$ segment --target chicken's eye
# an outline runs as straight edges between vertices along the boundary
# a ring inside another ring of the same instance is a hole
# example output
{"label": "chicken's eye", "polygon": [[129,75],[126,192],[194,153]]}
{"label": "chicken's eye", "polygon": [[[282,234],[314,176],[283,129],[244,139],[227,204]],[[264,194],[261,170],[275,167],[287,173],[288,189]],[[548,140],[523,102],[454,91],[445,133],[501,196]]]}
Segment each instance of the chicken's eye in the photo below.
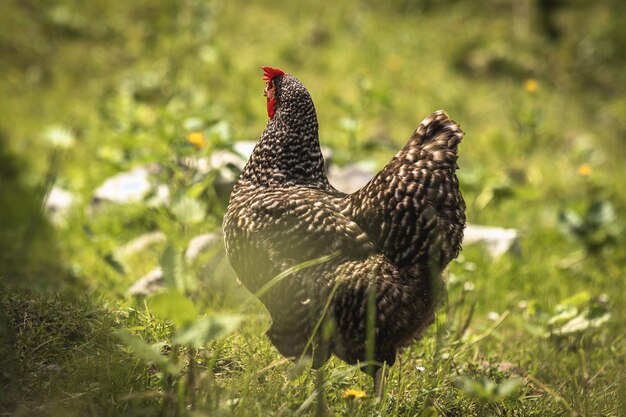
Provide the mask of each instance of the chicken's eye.
{"label": "chicken's eye", "polygon": [[266,86],[264,90],[264,94],[262,94],[268,98],[268,99],[272,99],[275,97],[276,87],[273,81],[269,81]]}

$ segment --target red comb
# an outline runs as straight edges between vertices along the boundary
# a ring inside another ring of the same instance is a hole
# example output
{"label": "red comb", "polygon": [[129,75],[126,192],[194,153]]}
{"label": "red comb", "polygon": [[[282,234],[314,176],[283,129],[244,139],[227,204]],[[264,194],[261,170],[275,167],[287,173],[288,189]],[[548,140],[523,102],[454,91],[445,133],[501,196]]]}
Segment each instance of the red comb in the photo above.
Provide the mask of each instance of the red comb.
{"label": "red comb", "polygon": [[264,70],[264,75],[263,80],[267,82],[268,82],[275,77],[279,76],[283,76],[287,74],[286,73],[280,69],[266,66],[262,66],[263,72]]}

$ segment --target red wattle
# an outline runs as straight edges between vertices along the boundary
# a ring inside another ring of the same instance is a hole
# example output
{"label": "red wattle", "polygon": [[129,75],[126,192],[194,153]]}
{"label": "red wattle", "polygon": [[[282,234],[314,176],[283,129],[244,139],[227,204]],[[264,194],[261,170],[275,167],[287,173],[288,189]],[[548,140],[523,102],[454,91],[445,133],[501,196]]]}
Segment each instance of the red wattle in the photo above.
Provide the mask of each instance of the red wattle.
{"label": "red wattle", "polygon": [[273,118],[274,114],[275,114],[276,100],[272,98],[272,99],[267,98],[267,110],[268,116],[269,118]]}

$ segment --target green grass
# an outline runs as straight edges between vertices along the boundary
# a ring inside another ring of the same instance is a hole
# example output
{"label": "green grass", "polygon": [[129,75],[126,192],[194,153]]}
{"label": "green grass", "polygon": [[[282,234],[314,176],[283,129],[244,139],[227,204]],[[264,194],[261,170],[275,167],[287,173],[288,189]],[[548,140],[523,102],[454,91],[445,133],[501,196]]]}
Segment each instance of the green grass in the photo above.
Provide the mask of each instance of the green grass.
{"label": "green grass", "polygon": [[[0,245],[0,415],[44,415],[234,415],[547,416],[626,416],[626,286],[624,144],[626,121],[624,13],[619,1],[568,2],[547,15],[535,2],[488,1],[482,5],[458,1],[339,2],[322,8],[312,1],[298,3],[221,1],[105,2],[7,0],[0,3]],[[322,144],[332,147],[334,164],[366,160],[381,168],[427,114],[443,107],[464,129],[459,175],[470,222],[516,228],[521,232],[521,252],[492,260],[480,247],[467,247],[448,270],[449,298],[424,340],[404,349],[390,373],[387,395],[379,403],[371,397],[371,380],[357,369],[332,359],[320,372],[283,360],[263,334],[270,322],[265,310],[236,281],[218,247],[188,264],[181,255],[192,236],[218,230],[226,204],[212,173],[204,177],[178,163],[181,158],[205,156],[261,134],[266,118],[259,65],[274,65],[298,76],[310,90],[318,111]],[[107,176],[153,161],[164,166],[157,176],[170,187],[173,203],[159,206],[144,201],[125,206],[90,208],[92,192]],[[63,222],[53,226],[40,211],[42,200],[53,183],[74,193],[79,200]],[[128,289],[136,279],[160,264],[166,273],[167,295],[145,299],[130,297]],[[141,234],[159,230],[167,238],[137,253],[121,257],[118,248]],[[208,145],[198,150],[187,142],[189,132],[201,131]],[[343,398],[348,388],[366,391],[366,398]],[[71,140],[68,146],[52,143],[58,137]]]}

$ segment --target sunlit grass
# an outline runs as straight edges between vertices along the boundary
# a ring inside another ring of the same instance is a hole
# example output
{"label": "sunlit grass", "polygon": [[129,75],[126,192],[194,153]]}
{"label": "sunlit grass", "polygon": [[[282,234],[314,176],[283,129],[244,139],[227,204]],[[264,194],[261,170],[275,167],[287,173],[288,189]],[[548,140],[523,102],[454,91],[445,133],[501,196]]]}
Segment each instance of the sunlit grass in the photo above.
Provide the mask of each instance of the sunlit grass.
{"label": "sunlit grass", "polygon": [[[516,4],[493,1],[480,8],[468,2],[341,2],[324,8],[310,2],[134,2],[115,5],[98,0],[85,7],[71,0],[28,6],[29,2],[11,0],[0,3],[0,70],[0,185],[1,206],[0,311],[0,412],[21,415],[315,415],[467,416],[626,415],[625,328],[626,300],[624,236],[626,199],[623,169],[625,119],[623,58],[615,41],[624,35],[621,3],[566,5],[554,21],[566,28],[558,40],[547,40],[539,20],[512,9]],[[371,377],[333,358],[321,371],[311,371],[306,359],[293,363],[282,359],[263,334],[270,319],[258,301],[238,285],[218,244],[192,261],[184,257],[192,237],[219,230],[227,196],[220,194],[217,169],[204,174],[186,162],[231,149],[236,140],[256,140],[267,121],[259,65],[274,65],[298,76],[310,90],[318,111],[322,144],[332,147],[334,164],[368,160],[382,168],[427,114],[443,107],[464,129],[459,175],[471,222],[519,229],[521,250],[494,260],[480,247],[467,247],[448,270],[449,298],[423,340],[404,350],[390,371],[387,393],[380,402],[373,397]],[[151,195],[131,205],[93,204],[93,192],[108,176],[155,161],[161,167],[154,180],[167,185],[172,201],[158,205]],[[38,216],[45,194],[53,184],[71,192],[78,198],[64,221],[54,226]],[[140,277],[159,266],[164,270],[165,292],[160,299],[129,296],[128,288]],[[164,238],[136,253],[119,257],[119,248],[141,234],[162,231]],[[171,295],[200,320],[195,333],[184,332],[192,321],[177,321],[163,301]],[[222,333],[200,332],[234,314],[242,315],[239,328],[222,321]],[[114,337],[121,327],[129,337]]]}

